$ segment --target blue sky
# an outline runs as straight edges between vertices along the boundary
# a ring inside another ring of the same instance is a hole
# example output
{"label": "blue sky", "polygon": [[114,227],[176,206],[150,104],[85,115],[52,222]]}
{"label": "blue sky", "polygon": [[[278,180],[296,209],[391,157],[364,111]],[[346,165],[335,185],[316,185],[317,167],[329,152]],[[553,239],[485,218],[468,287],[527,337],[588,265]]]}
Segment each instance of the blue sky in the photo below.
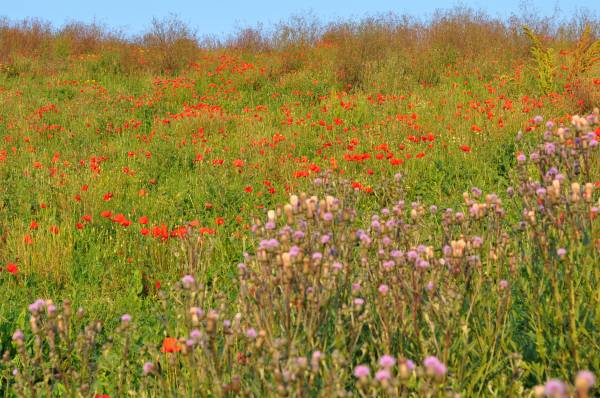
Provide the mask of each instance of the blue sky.
{"label": "blue sky", "polygon": [[385,0],[308,0],[300,1],[278,0],[250,0],[246,1],[214,0],[209,1],[203,0],[100,0],[0,0],[0,16],[5,16],[12,20],[35,17],[49,21],[58,26],[73,20],[88,22],[96,21],[113,28],[118,28],[129,34],[139,33],[145,29],[152,17],[163,17],[173,13],[196,29],[200,35],[214,35],[221,36],[233,32],[236,28],[261,23],[266,27],[292,15],[310,12],[323,21],[358,17],[391,11],[401,14],[405,13],[425,19],[437,9],[445,9],[460,5],[483,10],[494,16],[505,16],[514,13],[519,14],[523,4],[527,4],[527,10],[545,15],[552,15],[557,6],[564,14],[582,10],[597,10],[597,0],[527,0],[465,0],[461,1]]}

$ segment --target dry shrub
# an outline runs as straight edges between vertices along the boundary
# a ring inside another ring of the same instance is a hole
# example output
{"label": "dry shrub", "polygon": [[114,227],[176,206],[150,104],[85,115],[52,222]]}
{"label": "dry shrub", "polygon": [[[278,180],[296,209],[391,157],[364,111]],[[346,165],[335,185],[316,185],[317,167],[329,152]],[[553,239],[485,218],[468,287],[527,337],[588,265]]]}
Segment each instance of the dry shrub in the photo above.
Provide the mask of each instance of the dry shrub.
{"label": "dry shrub", "polygon": [[436,13],[432,21],[425,30],[423,41],[425,46],[436,48],[452,48],[463,58],[470,59],[497,58],[496,54],[500,51],[506,54],[525,54],[524,50],[526,43],[521,38],[518,31],[500,20],[491,18],[485,14],[468,8],[456,8],[450,11]]}
{"label": "dry shrub", "polygon": [[162,72],[169,73],[173,73],[182,67],[187,65],[197,57],[199,49],[196,33],[186,24],[180,20],[175,16],[172,15],[163,19],[154,18],[147,33],[144,34],[141,40],[141,44],[148,50],[148,61],[153,66]]}
{"label": "dry shrub", "polygon": [[79,22],[71,22],[64,26],[57,34],[57,38],[67,43],[70,54],[77,55],[95,53],[99,52],[105,43],[111,38],[106,28],[95,23],[88,24]]}
{"label": "dry shrub", "polygon": [[329,25],[324,32],[322,40],[333,47],[335,55],[336,71],[341,83],[353,86],[358,86],[364,83],[367,65],[377,62],[382,62],[392,55],[407,57],[413,50],[418,39],[418,24],[406,16],[400,17],[393,14],[388,14],[383,16],[367,18],[358,23],[338,23]]}
{"label": "dry shrub", "polygon": [[271,50],[272,48],[271,42],[268,36],[263,30],[262,25],[258,25],[255,27],[249,27],[240,29],[225,42],[225,46],[230,49],[248,52],[266,52]]}
{"label": "dry shrub", "polygon": [[[199,41],[194,30],[174,16],[153,20],[145,34],[133,40],[107,30],[104,26],[73,22],[55,31],[49,23],[38,20],[10,21],[6,19],[0,20],[0,63],[8,64],[17,55],[34,58],[42,69],[45,63],[61,62],[65,57],[92,54],[105,59],[100,67],[119,73],[137,71],[143,68],[160,73],[174,73],[194,61],[201,49],[209,51],[232,50],[254,55],[267,54],[276,55],[280,61],[272,73],[282,75],[308,68],[325,68],[328,75],[335,74],[340,84],[354,86],[370,86],[378,82],[394,80],[398,84],[435,84],[440,78],[440,70],[447,64],[465,64],[479,68],[484,78],[511,68],[515,60],[525,60],[528,52],[527,38],[521,33],[521,26],[527,25],[544,39],[552,37],[552,46],[558,49],[569,49],[580,38],[585,26],[591,26],[591,36],[597,37],[600,24],[591,14],[582,13],[560,21],[556,15],[546,18],[525,9],[522,16],[514,15],[507,19],[494,18],[468,8],[459,8],[437,12],[430,21],[425,22],[406,16],[388,14],[365,18],[355,21],[343,21],[324,24],[312,15],[294,16],[266,31],[261,26],[242,28],[225,40],[209,36]],[[481,62],[483,58],[499,62]]]}
{"label": "dry shrub", "polygon": [[50,45],[50,41],[52,33],[51,25],[38,19],[26,19],[22,21],[14,23],[5,18],[0,20],[0,62],[5,63],[9,62],[14,55],[40,56]]}

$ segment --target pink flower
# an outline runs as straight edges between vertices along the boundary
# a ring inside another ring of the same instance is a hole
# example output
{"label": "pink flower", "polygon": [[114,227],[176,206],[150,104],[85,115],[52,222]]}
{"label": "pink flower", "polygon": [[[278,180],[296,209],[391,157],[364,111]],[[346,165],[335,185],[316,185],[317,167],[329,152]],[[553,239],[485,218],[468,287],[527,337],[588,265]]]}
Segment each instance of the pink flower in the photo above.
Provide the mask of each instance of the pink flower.
{"label": "pink flower", "polygon": [[385,355],[381,357],[379,363],[381,367],[386,368],[390,368],[394,366],[396,362],[396,360],[393,356],[387,355]]}
{"label": "pink flower", "polygon": [[368,366],[366,365],[359,365],[355,367],[354,372],[354,376],[358,378],[364,378],[369,376],[370,372],[370,370]]}
{"label": "pink flower", "polygon": [[440,377],[444,376],[447,372],[447,368],[436,356],[430,356],[425,358],[423,363],[425,367],[428,374]]}
{"label": "pink flower", "polygon": [[379,370],[375,375],[376,380],[381,381],[388,380],[391,378],[391,374],[390,373],[387,369],[382,369],[384,370]]}

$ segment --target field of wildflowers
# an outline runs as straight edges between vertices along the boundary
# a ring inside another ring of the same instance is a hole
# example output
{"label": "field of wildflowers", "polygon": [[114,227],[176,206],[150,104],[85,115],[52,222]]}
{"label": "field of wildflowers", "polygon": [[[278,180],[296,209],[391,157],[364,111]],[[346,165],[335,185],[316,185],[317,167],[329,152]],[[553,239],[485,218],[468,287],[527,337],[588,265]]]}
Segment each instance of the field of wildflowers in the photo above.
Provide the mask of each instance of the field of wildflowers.
{"label": "field of wildflowers", "polygon": [[371,397],[591,397],[599,395],[600,347],[600,47],[598,22],[574,20],[559,23],[529,18],[500,21],[465,9],[440,14],[428,24],[392,16],[321,26],[296,18],[267,34],[258,29],[245,29],[224,42],[200,41],[178,20],[155,20],[145,36],[126,40],[97,26],[72,24],[56,30],[40,21],[0,22],[0,343],[0,395],[8,397],[165,397],[194,396]]}

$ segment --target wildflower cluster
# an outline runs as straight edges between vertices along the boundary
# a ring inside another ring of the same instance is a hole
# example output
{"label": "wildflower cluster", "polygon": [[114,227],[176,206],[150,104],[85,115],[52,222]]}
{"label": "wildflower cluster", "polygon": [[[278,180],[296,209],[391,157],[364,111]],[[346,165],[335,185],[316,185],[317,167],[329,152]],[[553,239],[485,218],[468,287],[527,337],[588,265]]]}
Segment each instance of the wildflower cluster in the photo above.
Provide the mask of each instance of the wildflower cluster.
{"label": "wildflower cluster", "polygon": [[[19,329],[13,335],[14,351],[7,351],[2,362],[10,391],[23,396],[53,395],[65,392],[84,395],[109,393],[119,397],[131,390],[143,396],[209,395],[216,396],[483,396],[590,397],[595,392],[598,363],[599,315],[599,200],[596,182],[600,170],[598,110],[586,117],[574,116],[568,126],[546,122],[542,142],[534,142],[529,154],[517,153],[512,187],[504,194],[485,193],[476,186],[463,194],[461,205],[446,209],[405,198],[403,176],[397,175],[387,190],[390,202],[365,218],[355,210],[361,187],[327,173],[317,180],[315,197],[304,193],[290,196],[287,203],[267,212],[264,220],[257,219],[252,227],[257,244],[238,266],[237,300],[214,287],[202,267],[203,239],[182,240],[190,274],[183,276],[172,289],[159,292],[163,336],[142,342],[136,322],[129,314],[123,315],[113,335],[104,332],[97,321],[84,326],[82,310],[73,318],[68,300],[59,308],[50,300],[38,300],[30,306],[29,338]],[[573,386],[559,380],[574,379]],[[541,127],[541,116],[533,121]]]}

